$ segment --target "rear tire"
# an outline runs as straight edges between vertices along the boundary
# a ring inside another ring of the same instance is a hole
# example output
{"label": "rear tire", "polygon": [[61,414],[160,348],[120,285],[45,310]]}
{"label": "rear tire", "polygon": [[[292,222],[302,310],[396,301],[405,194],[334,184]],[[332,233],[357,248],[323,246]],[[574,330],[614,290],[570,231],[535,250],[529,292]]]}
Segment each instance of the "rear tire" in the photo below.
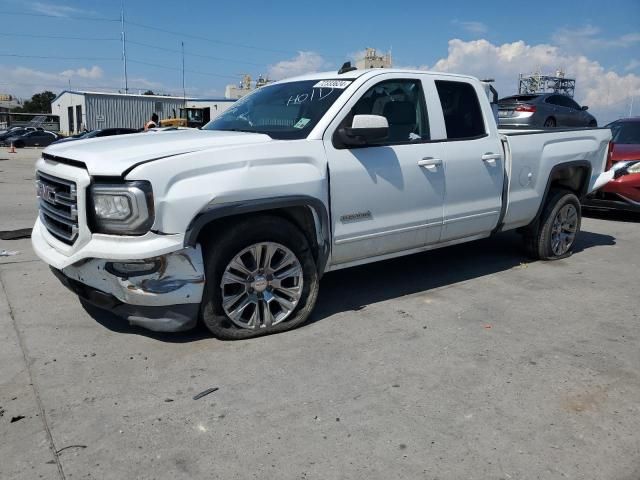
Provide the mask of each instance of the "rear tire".
{"label": "rear tire", "polygon": [[591,121],[590,123],[589,121],[588,127],[593,128],[597,128],[597,122],[595,121]]}
{"label": "rear tire", "polygon": [[549,128],[555,128],[556,126],[556,120],[552,117],[550,117],[546,119],[543,125],[544,127]]}
{"label": "rear tire", "polygon": [[527,252],[533,259],[552,260],[562,259],[570,256],[581,226],[581,207],[578,197],[573,193],[567,190],[555,190],[550,192],[549,196],[540,219],[535,226],[529,228],[525,233],[524,241]]}
{"label": "rear tire", "polygon": [[319,277],[312,253],[305,235],[289,221],[273,216],[251,218],[229,226],[226,231],[205,246],[205,256],[206,282],[201,305],[201,320],[216,338],[226,340],[246,339],[293,329],[306,321],[315,305],[319,288]]}

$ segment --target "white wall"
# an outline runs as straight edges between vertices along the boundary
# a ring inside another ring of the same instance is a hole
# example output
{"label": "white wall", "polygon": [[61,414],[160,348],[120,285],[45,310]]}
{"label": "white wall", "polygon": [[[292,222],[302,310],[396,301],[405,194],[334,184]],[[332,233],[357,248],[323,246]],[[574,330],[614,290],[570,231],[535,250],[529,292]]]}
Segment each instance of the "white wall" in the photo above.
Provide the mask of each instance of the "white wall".
{"label": "white wall", "polygon": [[205,100],[188,100],[186,104],[188,108],[210,108],[210,119],[213,119],[226,110],[232,106],[235,102],[231,100],[226,101],[224,100],[209,101]]}
{"label": "white wall", "polygon": [[[86,124],[86,107],[84,95],[67,92],[65,92],[52,103],[52,115],[59,115],[60,121],[60,133],[67,135],[80,131],[83,125],[76,125],[75,118],[75,111],[77,104],[82,107],[83,124]],[[69,124],[68,107],[73,107],[74,123],[74,131],[70,131]]]}

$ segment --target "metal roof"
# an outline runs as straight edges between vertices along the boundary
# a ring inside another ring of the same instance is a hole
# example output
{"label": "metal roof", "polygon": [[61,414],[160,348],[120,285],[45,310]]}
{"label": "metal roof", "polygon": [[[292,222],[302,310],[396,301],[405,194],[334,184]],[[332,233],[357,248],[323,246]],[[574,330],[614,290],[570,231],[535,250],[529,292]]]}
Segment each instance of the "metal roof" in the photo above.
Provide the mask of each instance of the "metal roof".
{"label": "metal roof", "polygon": [[152,99],[163,100],[161,99],[174,100],[199,101],[220,101],[233,102],[233,99],[219,98],[210,98],[188,97],[177,96],[157,95],[127,94],[116,92],[101,92],[91,91],[69,90],[63,90],[57,95],[51,103],[53,103],[66,93],[81,95],[94,95],[109,96],[145,98]]}

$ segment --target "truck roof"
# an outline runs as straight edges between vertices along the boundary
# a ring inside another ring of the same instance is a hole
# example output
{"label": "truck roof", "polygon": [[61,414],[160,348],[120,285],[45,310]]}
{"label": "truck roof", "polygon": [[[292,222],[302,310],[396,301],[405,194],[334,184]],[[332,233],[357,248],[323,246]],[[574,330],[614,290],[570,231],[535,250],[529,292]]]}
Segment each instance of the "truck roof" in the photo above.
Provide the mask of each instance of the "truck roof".
{"label": "truck roof", "polygon": [[335,79],[354,79],[366,76],[373,76],[380,73],[391,73],[404,74],[408,73],[417,74],[441,75],[467,79],[477,80],[473,76],[431,71],[412,69],[386,68],[374,68],[370,69],[360,69],[350,71],[340,74],[336,71],[330,71],[311,73],[294,77],[287,78],[280,81],[295,81],[312,80]]}

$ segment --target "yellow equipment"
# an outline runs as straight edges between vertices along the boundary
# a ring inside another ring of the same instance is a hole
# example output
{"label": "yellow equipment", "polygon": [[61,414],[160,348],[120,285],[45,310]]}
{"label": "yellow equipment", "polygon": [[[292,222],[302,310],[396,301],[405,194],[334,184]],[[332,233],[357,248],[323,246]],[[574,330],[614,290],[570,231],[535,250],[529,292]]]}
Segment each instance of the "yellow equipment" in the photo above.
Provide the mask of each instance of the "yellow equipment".
{"label": "yellow equipment", "polygon": [[189,107],[187,108],[180,108],[180,116],[166,119],[160,120],[160,127],[180,127],[199,128],[209,122],[210,118],[210,107],[202,108],[193,108]]}

